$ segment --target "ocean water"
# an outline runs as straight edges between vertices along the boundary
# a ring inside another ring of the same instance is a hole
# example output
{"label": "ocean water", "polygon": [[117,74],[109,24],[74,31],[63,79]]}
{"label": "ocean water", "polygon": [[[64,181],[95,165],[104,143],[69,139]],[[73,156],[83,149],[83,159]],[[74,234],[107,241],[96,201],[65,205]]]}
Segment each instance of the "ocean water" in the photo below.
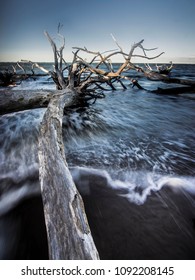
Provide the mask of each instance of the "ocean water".
{"label": "ocean water", "polygon": [[[67,109],[63,121],[63,135],[66,157],[74,180],[83,198],[93,237],[102,259],[195,259],[195,127],[194,123],[195,115],[195,95],[191,93],[179,94],[159,95],[149,92],[159,87],[165,88],[173,86],[157,82],[152,82],[143,78],[133,71],[129,76],[138,78],[139,83],[149,91],[135,89],[126,81],[127,90],[121,89],[120,84],[116,84],[116,91],[107,91],[104,99],[97,100],[95,104],[85,108]],[[30,258],[47,258],[47,248],[38,177],[38,163],[37,148],[39,128],[45,109],[34,109],[0,116],[0,255],[1,259]],[[55,89],[53,82],[47,76],[37,78],[36,81],[28,79],[17,86],[17,90],[50,90]],[[195,65],[175,65],[171,75],[175,77],[195,80]],[[37,233],[37,228],[42,230]]]}

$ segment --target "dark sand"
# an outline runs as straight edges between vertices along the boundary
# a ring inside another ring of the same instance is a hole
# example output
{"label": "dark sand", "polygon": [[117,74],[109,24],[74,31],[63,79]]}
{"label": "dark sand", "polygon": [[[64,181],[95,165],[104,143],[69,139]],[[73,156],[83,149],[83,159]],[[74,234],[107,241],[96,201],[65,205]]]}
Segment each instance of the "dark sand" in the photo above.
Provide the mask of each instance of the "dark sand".
{"label": "dark sand", "polygon": [[[93,237],[100,255],[101,259],[154,259],[158,260],[163,259],[195,259],[195,215],[193,205],[185,195],[180,191],[176,193],[170,189],[165,187],[159,192],[151,194],[144,205],[136,205],[130,202],[125,198],[118,195],[118,191],[102,185],[102,182],[92,181],[88,192],[84,191],[78,186],[83,197],[87,214]],[[1,258],[6,259],[48,259],[45,227],[43,215],[42,202],[40,197],[35,197],[24,201],[19,205],[0,219],[0,236],[2,241],[1,248]]]}

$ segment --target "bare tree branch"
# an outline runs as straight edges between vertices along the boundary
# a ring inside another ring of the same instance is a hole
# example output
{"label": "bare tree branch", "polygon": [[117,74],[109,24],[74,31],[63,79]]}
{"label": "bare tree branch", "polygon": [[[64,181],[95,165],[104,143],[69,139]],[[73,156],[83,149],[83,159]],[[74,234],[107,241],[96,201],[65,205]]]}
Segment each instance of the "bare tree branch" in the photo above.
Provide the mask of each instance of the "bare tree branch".
{"label": "bare tree branch", "polygon": [[[59,85],[62,88],[60,89],[64,89],[66,86],[66,84],[64,80],[62,70],[61,72],[59,68],[58,57],[58,51],[55,43],[50,36],[46,30],[44,33],[45,35],[49,41],[52,47],[54,56],[55,73],[56,73]],[[60,59],[60,68],[63,68],[61,67],[62,61],[62,59]],[[61,51],[61,53],[64,47],[64,45],[62,45]]]}
{"label": "bare tree branch", "polygon": [[49,71],[45,68],[42,66],[41,66],[37,63],[33,62],[29,60],[21,60],[21,62],[26,63],[30,63],[32,66],[32,68],[36,67],[45,73],[49,74],[51,72]]}
{"label": "bare tree branch", "polygon": [[[119,48],[122,54],[123,53],[124,53],[122,48],[118,43],[116,39],[111,32],[111,36],[114,41]],[[123,57],[125,59],[126,59],[124,54]]]}

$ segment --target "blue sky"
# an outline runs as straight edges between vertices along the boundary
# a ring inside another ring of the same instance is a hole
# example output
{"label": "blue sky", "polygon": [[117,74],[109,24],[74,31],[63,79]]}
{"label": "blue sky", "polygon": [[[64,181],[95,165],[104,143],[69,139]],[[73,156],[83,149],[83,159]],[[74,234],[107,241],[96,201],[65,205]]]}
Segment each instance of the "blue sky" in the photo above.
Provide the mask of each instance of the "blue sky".
{"label": "blue sky", "polygon": [[[43,33],[45,29],[54,37],[56,36],[57,26],[60,21],[63,25],[62,32],[66,39],[66,44],[65,59],[71,60],[71,47],[75,46],[86,47],[91,50],[98,51],[103,51],[116,48],[115,44],[109,33],[113,33],[122,47],[127,52],[133,43],[145,38],[144,46],[148,48],[153,47],[158,47],[158,51],[154,51],[153,55],[163,51],[166,53],[159,59],[164,62],[174,61],[172,62],[180,62],[195,63],[195,35],[194,31],[195,27],[195,0],[163,0],[165,1],[149,0],[90,0],[81,1],[77,0],[41,0],[5,0],[1,3],[0,18],[0,61],[16,61],[22,59],[27,59],[35,61],[52,61],[53,57],[51,48]],[[87,58],[87,54],[82,56]]]}

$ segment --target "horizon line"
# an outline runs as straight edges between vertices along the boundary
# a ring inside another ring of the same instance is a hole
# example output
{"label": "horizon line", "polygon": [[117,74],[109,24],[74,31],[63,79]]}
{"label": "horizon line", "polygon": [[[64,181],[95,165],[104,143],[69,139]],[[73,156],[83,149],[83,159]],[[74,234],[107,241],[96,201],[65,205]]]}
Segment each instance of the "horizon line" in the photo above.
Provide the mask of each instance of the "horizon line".
{"label": "horizon line", "polygon": [[[151,62],[145,61],[147,62],[142,62],[140,61],[141,62],[136,61],[138,62],[133,62],[133,64],[170,64],[171,60],[167,61],[169,62],[160,61],[156,62]],[[195,59],[194,57],[194,61],[190,62],[191,61],[185,62],[187,61],[180,61],[174,62],[172,61],[173,64],[188,64],[195,65]],[[15,61],[0,61],[0,65],[2,62],[3,64],[6,63],[21,63],[26,64],[24,63],[28,64],[28,62],[23,62],[19,60]],[[33,61],[33,63],[56,63],[53,61]],[[121,61],[116,61],[114,62],[113,60],[112,64],[120,64],[124,63],[123,61],[119,62]],[[67,63],[67,64],[71,64],[72,62],[70,61],[68,62]],[[94,64],[99,62],[95,62],[92,64]]]}

